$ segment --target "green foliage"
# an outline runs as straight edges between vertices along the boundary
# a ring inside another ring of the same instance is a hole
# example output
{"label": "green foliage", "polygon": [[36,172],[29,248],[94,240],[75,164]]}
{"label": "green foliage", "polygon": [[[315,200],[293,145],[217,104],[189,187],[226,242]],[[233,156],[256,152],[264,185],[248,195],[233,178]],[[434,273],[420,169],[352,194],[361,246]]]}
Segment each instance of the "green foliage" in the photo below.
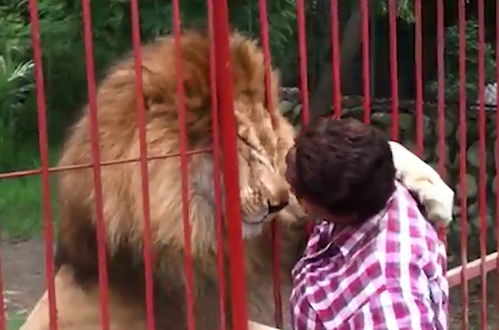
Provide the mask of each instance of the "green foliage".
{"label": "green foliage", "polygon": [[[2,34],[0,38],[0,155],[13,155],[16,149],[14,141],[17,137],[21,135],[23,127],[22,118],[26,118],[28,110],[24,105],[25,100],[33,89],[32,76],[33,63],[25,54],[28,48],[29,34],[29,30],[18,11],[18,5],[14,5],[11,1],[0,6],[0,26],[2,26]],[[0,157],[0,170],[4,169],[8,169],[11,164],[11,159],[7,157]]]}
{"label": "green foliage", "polygon": [[[81,2],[68,0],[38,0],[43,61],[43,69],[46,89],[49,131],[51,140],[58,141],[76,112],[86,101],[86,84],[85,61],[82,33]],[[0,95],[1,99],[0,125],[8,125],[8,130],[1,126],[0,149],[8,144],[15,148],[15,141],[27,140],[36,138],[36,105],[33,84],[33,70],[30,28],[27,0],[4,0],[0,6],[0,25],[2,29],[0,36]],[[101,78],[105,70],[111,63],[131,50],[131,31],[130,2],[123,0],[91,1],[94,51],[97,77]],[[295,4],[293,0],[269,1],[270,37],[274,63],[286,72],[294,72],[297,56],[288,56],[296,53],[295,22]],[[140,2],[141,36],[144,42],[172,31],[172,13],[171,2],[155,0]],[[255,37],[259,37],[258,8],[254,1],[237,0],[230,3],[231,27]],[[182,25],[187,28],[205,28],[207,17],[205,0],[183,0],[181,3]]]}
{"label": "green foliage", "polygon": [[[31,30],[27,0],[2,0],[0,7],[0,173],[39,167],[37,132],[37,112],[34,79],[33,51],[31,41]],[[85,56],[84,52],[81,1],[65,0],[38,0],[38,9],[47,113],[48,131],[52,164],[60,141],[68,125],[82,106],[86,103],[87,91]],[[101,79],[110,64],[132,50],[130,4],[128,0],[90,1],[92,15],[93,47],[97,78]],[[40,229],[40,190],[39,177],[16,180],[0,180],[0,222],[5,230],[14,234],[27,234]],[[268,1],[271,49],[274,63],[282,70],[284,80],[289,72],[297,73],[295,0]],[[172,32],[172,10],[170,1],[148,0],[139,2],[141,37],[144,42]],[[229,8],[232,27],[252,37],[259,38],[258,6],[255,1],[231,0]],[[205,29],[207,20],[205,0],[181,0],[182,25],[185,28]]]}
{"label": "green foliage", "polygon": [[[412,0],[397,0],[397,16],[406,22],[412,23],[415,19],[414,14],[414,8]],[[374,8],[374,12],[380,15],[387,15],[388,11],[388,2],[383,0],[373,1]]]}
{"label": "green foliage", "polygon": [[[457,101],[459,98],[459,88],[460,84],[459,77],[459,26],[455,25],[447,28],[445,35],[445,83],[446,99],[449,101]],[[470,102],[476,102],[478,97],[478,24],[476,20],[468,20],[466,26],[466,87],[467,97]],[[485,84],[494,81],[495,77],[495,55],[493,46],[488,43],[485,46]],[[437,82],[434,80],[427,84],[426,89],[432,95],[436,95],[437,91]]]}
{"label": "green foliage", "polygon": [[[0,180],[0,232],[6,232],[10,237],[23,238],[28,238],[42,229],[41,188],[41,176],[29,176],[14,179]],[[19,150],[16,159],[16,170],[31,169],[40,167],[37,145],[18,145],[16,146]],[[57,216],[57,210],[55,182],[51,181],[51,195],[53,215]],[[54,147],[50,152],[49,157],[50,164],[53,164],[56,159],[57,154]],[[54,180],[53,175],[50,180]]]}
{"label": "green foliage", "polygon": [[[279,67],[283,76],[283,81],[287,81],[295,77],[298,71],[297,42],[296,0],[282,0],[278,1],[267,1],[269,17],[269,34],[273,66]],[[230,15],[233,28],[243,32],[247,35],[254,38],[259,39],[260,33],[260,26],[258,8],[256,1],[240,1],[240,4],[231,6],[231,11]]]}

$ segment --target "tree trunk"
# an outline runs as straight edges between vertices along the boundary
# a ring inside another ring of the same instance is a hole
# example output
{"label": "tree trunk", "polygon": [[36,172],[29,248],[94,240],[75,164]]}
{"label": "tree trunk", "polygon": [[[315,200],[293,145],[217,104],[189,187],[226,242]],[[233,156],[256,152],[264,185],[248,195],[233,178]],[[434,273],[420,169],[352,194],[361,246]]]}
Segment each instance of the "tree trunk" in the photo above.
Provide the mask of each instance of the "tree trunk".
{"label": "tree trunk", "polygon": [[[342,35],[341,46],[341,64],[340,62],[342,90],[347,92],[354,88],[355,78],[351,73],[355,59],[360,47],[360,33],[361,23],[360,6],[356,5],[349,17],[347,22],[344,27]],[[316,89],[311,93],[310,100],[310,106],[311,118],[314,119],[331,111],[332,88],[331,69],[331,64],[329,60],[323,65]],[[331,50],[330,44],[328,49]]]}

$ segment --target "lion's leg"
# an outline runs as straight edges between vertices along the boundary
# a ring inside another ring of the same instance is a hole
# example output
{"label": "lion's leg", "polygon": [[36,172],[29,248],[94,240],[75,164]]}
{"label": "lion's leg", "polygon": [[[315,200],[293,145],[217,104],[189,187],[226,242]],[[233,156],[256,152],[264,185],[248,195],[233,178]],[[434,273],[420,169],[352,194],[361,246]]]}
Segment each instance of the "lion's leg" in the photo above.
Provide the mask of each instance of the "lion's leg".
{"label": "lion's leg", "polygon": [[[64,265],[57,273],[55,279],[58,330],[98,330],[102,328],[100,310],[100,298],[98,286],[85,291],[75,283],[71,269]],[[146,329],[145,318],[142,307],[139,305],[127,303],[117,297],[110,290],[109,298],[110,330],[121,330],[125,329],[136,330],[142,330]],[[32,311],[20,330],[49,330],[49,310],[48,295],[46,291]]]}

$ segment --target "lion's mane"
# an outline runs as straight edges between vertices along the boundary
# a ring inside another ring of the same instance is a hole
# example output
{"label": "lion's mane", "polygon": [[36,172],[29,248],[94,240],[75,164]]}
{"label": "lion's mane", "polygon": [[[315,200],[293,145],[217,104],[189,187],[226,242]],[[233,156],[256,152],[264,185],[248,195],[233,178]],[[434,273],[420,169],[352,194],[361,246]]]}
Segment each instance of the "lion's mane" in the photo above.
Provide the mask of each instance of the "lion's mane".
{"label": "lion's mane", "polygon": [[[272,101],[277,107],[271,115],[265,107],[263,56],[254,42],[234,32],[230,40],[234,89],[234,107],[238,125],[241,197],[244,216],[246,220],[245,249],[249,312],[251,320],[272,324],[273,317],[271,232],[269,220],[275,216],[266,208],[273,203],[291,204],[278,213],[281,226],[281,277],[283,293],[284,317],[288,319],[287,305],[291,287],[290,270],[302,251],[305,238],[301,215],[284,179],[285,154],[293,142],[294,131],[277,109],[279,79],[276,72],[272,73]],[[148,164],[152,248],[157,261],[154,270],[157,321],[159,329],[185,329],[184,246],[180,170],[180,158],[152,159]],[[135,162],[102,166],[102,191],[110,290],[123,299],[144,305],[143,237],[144,233],[140,165]],[[194,268],[197,329],[214,329],[218,327],[218,294],[217,290],[215,212],[212,191],[213,179],[211,154],[197,154],[189,157],[191,239]],[[98,284],[95,194],[92,168],[84,168],[61,173],[58,178],[61,214],[61,222],[55,264],[71,268],[79,286],[88,289]],[[142,77],[147,120],[147,152],[150,157],[178,152],[178,119],[174,41],[171,35],[142,46]],[[114,65],[98,88],[97,103],[101,162],[111,162],[121,159],[135,159],[139,157],[139,144],[136,117],[135,75],[133,57],[129,56]],[[190,149],[211,148],[211,130],[209,69],[209,40],[203,33],[189,31],[182,34],[181,44],[184,61],[188,141]],[[86,106],[81,116],[71,129],[60,158],[59,166],[71,166],[92,163],[90,121]],[[265,219],[265,224],[257,224],[262,214]]]}

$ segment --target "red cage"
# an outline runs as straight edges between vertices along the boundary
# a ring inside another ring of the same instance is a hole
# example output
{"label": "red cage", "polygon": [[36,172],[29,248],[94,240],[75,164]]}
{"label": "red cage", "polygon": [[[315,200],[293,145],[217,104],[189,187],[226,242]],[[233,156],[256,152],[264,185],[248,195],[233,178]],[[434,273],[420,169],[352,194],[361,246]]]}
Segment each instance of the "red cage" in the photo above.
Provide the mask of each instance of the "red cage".
{"label": "red cage", "polygon": [[[147,329],[154,329],[153,265],[154,261],[151,249],[148,164],[149,160],[180,156],[182,172],[182,199],[188,201],[188,162],[191,155],[202,153],[212,153],[214,157],[214,173],[217,227],[217,235],[221,238],[223,207],[228,219],[230,262],[229,274],[224,274],[222,242],[218,246],[218,264],[220,297],[224,297],[226,290],[230,292],[233,329],[247,329],[246,285],[244,279],[244,247],[241,235],[238,169],[235,139],[236,133],[233,109],[229,39],[228,1],[207,1],[210,44],[210,81],[212,92],[213,148],[198,150],[187,150],[185,89],[181,81],[184,74],[181,49],[176,47],[177,96],[179,101],[179,153],[152,157],[146,152],[146,114],[144,105],[142,74],[136,74],[137,119],[141,152],[139,158],[108,162],[100,161],[96,95],[97,91],[94,70],[90,0],[82,0],[88,95],[92,142],[92,163],[75,167],[49,167],[45,93],[37,0],[28,0],[34,54],[41,168],[0,174],[0,181],[23,176],[40,175],[42,179],[42,193],[45,248],[46,280],[50,310],[50,330],[58,329],[55,291],[52,215],[50,203],[50,175],[55,172],[70,171],[84,167],[92,169],[94,176],[97,228],[99,276],[102,328],[109,329],[108,282],[106,265],[105,228],[102,196],[101,167],[126,162],[140,162],[142,189],[146,293]],[[466,198],[460,198],[461,266],[449,269],[447,274],[451,287],[460,286],[463,304],[463,328],[470,328],[468,280],[479,277],[481,286],[481,329],[487,329],[487,273],[498,269],[499,263],[497,251],[487,255],[486,244],[487,233],[486,158],[485,86],[485,0],[477,0],[479,32],[478,49],[478,123],[479,145],[478,204],[480,215],[480,259],[469,261],[467,255],[468,220]],[[467,148],[466,49],[466,0],[458,0],[460,97],[459,102],[459,191],[467,191]],[[437,0],[436,22],[438,95],[437,94],[438,170],[443,177],[447,177],[446,140],[445,62],[444,55],[444,0]],[[416,154],[424,156],[423,105],[423,42],[422,33],[425,19],[422,15],[422,0],[414,0],[415,34],[414,54],[415,66]],[[388,0],[388,7],[392,125],[391,129],[392,139],[399,140],[399,108],[397,36],[397,0]],[[361,63],[363,95],[363,118],[368,123],[371,118],[371,86],[369,0],[359,0],[361,12]],[[339,29],[339,0],[330,0],[331,57],[333,89],[331,93],[335,118],[342,115],[342,102]],[[309,119],[305,0],[296,0],[298,32],[300,88],[302,108],[301,118],[305,126]],[[187,329],[195,329],[193,280],[190,239],[191,235],[188,203],[183,202],[182,217],[184,225],[187,314]],[[265,85],[269,88],[271,61],[267,1],[259,0],[260,40],[264,55]],[[131,0],[130,4],[132,27],[133,50],[136,73],[141,70],[141,43],[138,0]],[[274,283],[275,327],[282,326],[282,300],[278,270],[279,254],[278,244],[273,244],[275,273]],[[177,43],[180,39],[181,29],[179,0],[173,0],[173,33]],[[0,329],[6,329],[1,271],[0,267]],[[266,99],[268,111],[279,111],[267,91]],[[496,7],[496,45],[499,49],[499,6]],[[221,298],[219,318],[224,325],[226,305]],[[279,233],[278,224],[273,222],[272,238],[275,243]],[[499,80],[499,51],[497,51],[496,74]],[[225,286],[223,278],[231,278],[230,286]],[[219,182],[222,177],[226,184],[221,188]],[[495,122],[499,130],[499,113]],[[496,166],[499,166],[498,156],[496,147]],[[496,216],[498,234],[499,230],[499,217]],[[499,185],[499,175],[496,175],[496,185]],[[495,198],[499,206],[499,194]],[[443,229],[441,233],[445,240],[445,233]]]}

